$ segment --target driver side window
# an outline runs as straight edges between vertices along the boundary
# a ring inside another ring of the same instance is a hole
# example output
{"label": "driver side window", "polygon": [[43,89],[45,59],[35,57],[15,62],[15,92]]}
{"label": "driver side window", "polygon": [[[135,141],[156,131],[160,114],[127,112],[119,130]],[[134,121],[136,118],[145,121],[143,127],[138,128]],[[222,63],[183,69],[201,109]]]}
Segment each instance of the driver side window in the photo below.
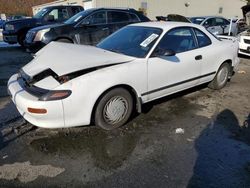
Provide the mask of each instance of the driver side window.
{"label": "driver side window", "polygon": [[69,16],[66,8],[61,8],[59,9],[54,9],[46,15],[45,20],[48,21],[63,21],[69,18]]}
{"label": "driver side window", "polygon": [[107,19],[106,12],[104,11],[100,11],[102,12],[98,12],[91,15],[84,19],[82,23],[84,25],[86,24],[93,25],[106,24],[107,23]]}
{"label": "driver side window", "polygon": [[171,50],[175,52],[175,53],[179,53],[191,50],[197,48],[196,43],[194,39],[193,33],[191,28],[176,28],[174,29],[173,29],[167,33],[165,35],[161,40],[158,45],[156,49],[158,51],[162,51]]}
{"label": "driver side window", "polygon": [[211,19],[206,20],[204,24],[205,27],[211,27],[216,25],[216,20],[213,18],[209,18]]}

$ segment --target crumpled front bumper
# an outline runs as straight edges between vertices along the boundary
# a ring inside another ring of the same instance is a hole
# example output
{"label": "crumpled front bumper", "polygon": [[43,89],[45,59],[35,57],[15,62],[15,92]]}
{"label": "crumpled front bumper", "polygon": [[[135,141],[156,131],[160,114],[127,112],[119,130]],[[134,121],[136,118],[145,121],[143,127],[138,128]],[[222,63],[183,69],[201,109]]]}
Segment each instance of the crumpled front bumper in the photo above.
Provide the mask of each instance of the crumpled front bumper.
{"label": "crumpled front bumper", "polygon": [[[51,101],[40,101],[38,97],[31,95],[22,85],[18,79],[18,75],[16,74],[9,79],[8,84],[8,92],[10,95],[14,104],[19,112],[27,121],[36,126],[46,128],[63,128],[65,125],[63,108],[63,104],[61,100]],[[28,108],[39,109],[46,109],[47,113],[41,114],[33,113],[29,112]]]}

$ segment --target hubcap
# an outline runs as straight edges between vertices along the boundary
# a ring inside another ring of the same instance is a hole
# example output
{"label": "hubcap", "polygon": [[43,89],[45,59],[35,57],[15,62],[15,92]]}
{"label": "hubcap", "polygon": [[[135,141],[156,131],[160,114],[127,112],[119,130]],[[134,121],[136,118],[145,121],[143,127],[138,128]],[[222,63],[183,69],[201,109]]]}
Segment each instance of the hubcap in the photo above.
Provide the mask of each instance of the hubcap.
{"label": "hubcap", "polygon": [[227,67],[224,67],[219,71],[217,79],[218,83],[220,86],[224,84],[225,84],[226,80],[227,82],[228,76],[228,72],[229,74]]}
{"label": "hubcap", "polygon": [[116,96],[112,98],[106,103],[106,104],[103,111],[103,116],[106,122],[113,125],[118,123],[123,120],[127,113],[128,109],[128,103],[126,99],[120,96]]}

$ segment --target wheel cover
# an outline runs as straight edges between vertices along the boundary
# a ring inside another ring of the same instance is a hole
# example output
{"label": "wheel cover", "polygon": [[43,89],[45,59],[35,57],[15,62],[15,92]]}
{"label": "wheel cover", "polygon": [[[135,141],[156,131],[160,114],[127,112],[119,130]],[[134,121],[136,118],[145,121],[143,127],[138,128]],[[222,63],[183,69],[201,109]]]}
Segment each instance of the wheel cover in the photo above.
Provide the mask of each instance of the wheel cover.
{"label": "wheel cover", "polygon": [[227,82],[229,71],[227,67],[223,67],[223,68],[219,70],[217,78],[218,83],[221,87],[221,85],[225,84],[226,80]]}
{"label": "wheel cover", "polygon": [[124,119],[128,111],[128,107],[129,107],[127,100],[123,97],[119,96],[114,96],[116,97],[111,98],[106,104],[103,111],[103,116],[105,121],[109,124],[110,124],[114,125],[118,123]]}

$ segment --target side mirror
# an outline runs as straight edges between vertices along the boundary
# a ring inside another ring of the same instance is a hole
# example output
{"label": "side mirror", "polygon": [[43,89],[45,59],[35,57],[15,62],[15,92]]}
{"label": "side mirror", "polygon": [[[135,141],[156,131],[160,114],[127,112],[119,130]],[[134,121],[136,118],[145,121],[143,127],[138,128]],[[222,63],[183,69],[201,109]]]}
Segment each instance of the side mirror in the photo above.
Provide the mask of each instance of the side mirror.
{"label": "side mirror", "polygon": [[177,54],[172,50],[169,49],[165,50],[161,49],[157,49],[153,52],[152,57],[168,56],[173,56]]}
{"label": "side mirror", "polygon": [[208,23],[206,22],[202,25],[206,28],[210,27]]}

